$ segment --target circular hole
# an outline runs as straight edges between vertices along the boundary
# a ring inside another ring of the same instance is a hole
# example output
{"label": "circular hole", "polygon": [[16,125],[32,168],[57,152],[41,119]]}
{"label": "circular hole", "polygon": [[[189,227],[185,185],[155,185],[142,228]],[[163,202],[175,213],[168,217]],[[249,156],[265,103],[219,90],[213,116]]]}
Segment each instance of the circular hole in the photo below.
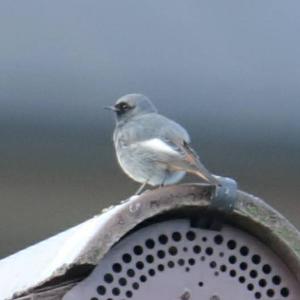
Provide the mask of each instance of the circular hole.
{"label": "circular hole", "polygon": [[131,255],[127,253],[123,255],[122,258],[125,263],[130,263],[132,259]]}
{"label": "circular hole", "polygon": [[212,255],[213,253],[213,248],[209,247],[207,247],[205,251],[207,255]]}
{"label": "circular hole", "polygon": [[175,264],[174,263],[173,261],[169,261],[167,265],[168,265],[169,268],[173,268]]}
{"label": "circular hole", "polygon": [[113,282],[113,278],[112,274],[108,273],[104,275],[104,281],[108,283],[112,283]]}
{"label": "circular hole", "polygon": [[101,285],[97,287],[97,293],[100,295],[105,295],[106,291],[106,290],[105,286]]}
{"label": "circular hole", "polygon": [[188,251],[188,248],[187,247],[183,247],[183,251],[186,252]]}
{"label": "circular hole", "polygon": [[112,294],[116,296],[118,296],[120,293],[120,289],[116,287],[112,289]]}
{"label": "circular hole", "polygon": [[125,286],[127,284],[127,280],[123,277],[122,276],[119,280],[119,284],[122,286]]}
{"label": "circular hole", "polygon": [[136,255],[141,255],[143,252],[143,248],[141,246],[137,245],[138,246],[135,246],[133,250]]}
{"label": "circular hole", "polygon": [[222,244],[223,242],[223,236],[219,234],[215,236],[214,239],[215,243],[218,245]]}
{"label": "circular hole", "polygon": [[191,241],[195,240],[196,236],[195,232],[193,231],[188,231],[186,234],[186,238],[190,241]]}
{"label": "circular hole", "polygon": [[193,250],[195,254],[199,254],[201,251],[201,247],[199,245],[195,245],[193,248]]}
{"label": "circular hole", "polygon": [[138,261],[136,264],[136,268],[140,270],[144,268],[144,263],[142,261]]}
{"label": "circular hole", "polygon": [[228,260],[230,260],[228,261],[232,264],[235,264],[237,260],[236,256],[232,255],[231,255]]}
{"label": "circular hole", "polygon": [[250,292],[251,291],[254,289],[254,285],[251,283],[250,282],[247,286],[247,288]]}
{"label": "circular hole", "polygon": [[261,297],[261,293],[260,292],[256,292],[255,294],[255,298],[258,299],[262,298]]}
{"label": "circular hole", "polygon": [[212,268],[216,268],[217,265],[215,261],[211,261],[213,262],[210,262],[210,267]]}
{"label": "circular hole", "polygon": [[281,277],[277,275],[275,275],[274,277],[273,275],[272,281],[275,285],[279,285],[281,282]]}
{"label": "circular hole", "polygon": [[270,265],[269,264],[265,264],[262,269],[265,274],[269,274],[271,271],[272,270]]}
{"label": "circular hole", "polygon": [[289,295],[289,289],[287,287],[283,287],[285,288],[282,288],[280,292],[283,297],[288,297]]}
{"label": "circular hole", "polygon": [[199,281],[201,282],[198,282],[199,287],[202,287],[204,285],[203,282]]}
{"label": "circular hole", "polygon": [[250,273],[249,272],[251,278],[256,278],[258,274],[256,270],[251,270]]}
{"label": "circular hole", "polygon": [[268,282],[264,279],[260,279],[259,282],[258,282],[261,287],[266,287],[267,283]]}
{"label": "circular hole", "polygon": [[160,243],[164,245],[165,244],[168,242],[168,237],[166,235],[162,234],[161,234],[158,239]]}
{"label": "circular hole", "polygon": [[145,275],[141,275],[140,278],[141,283],[142,282],[146,282],[147,278]]}
{"label": "circular hole", "polygon": [[229,240],[227,243],[227,247],[231,250],[235,249],[236,247],[236,242],[233,240]]}
{"label": "circular hole", "polygon": [[220,252],[219,255],[220,257],[224,257],[224,252]]}
{"label": "circular hole", "polygon": [[235,277],[236,275],[236,271],[234,270],[230,270],[229,274],[230,274],[231,277]]}
{"label": "circular hole", "polygon": [[135,275],[135,271],[132,269],[128,269],[127,274],[129,277],[134,277]]}
{"label": "circular hole", "polygon": [[255,264],[259,264],[261,261],[261,257],[258,255],[256,254],[252,256],[252,262]]}
{"label": "circular hole", "polygon": [[246,262],[242,262],[241,264],[240,262],[240,269],[244,271],[248,268],[248,266]]}
{"label": "circular hole", "polygon": [[215,271],[214,274],[215,276],[219,276],[219,272],[217,271]]}
{"label": "circular hole", "polygon": [[172,239],[177,242],[181,240],[182,236],[181,238],[181,233],[179,232],[174,232],[172,235]]}
{"label": "circular hole", "polygon": [[162,272],[163,270],[164,272],[164,265],[160,264],[159,264],[157,268],[158,268],[158,270]]}
{"label": "circular hole", "polygon": [[153,239],[147,239],[145,243],[146,247],[149,249],[153,249],[155,247],[155,243]]}
{"label": "circular hole", "polygon": [[190,270],[189,266],[188,268],[187,266],[185,269],[186,272],[189,272]]}
{"label": "circular hole", "polygon": [[249,253],[249,248],[245,246],[243,246],[240,248],[240,252],[242,256],[247,256]]}
{"label": "circular hole", "polygon": [[178,265],[183,266],[185,263],[184,259],[178,259]]}
{"label": "circular hole", "polygon": [[148,273],[150,276],[154,276],[155,274],[155,270],[153,269],[149,269]]}
{"label": "circular hole", "polygon": [[273,289],[268,289],[266,293],[268,297],[269,295],[270,298],[274,296],[275,293]]}
{"label": "circular hole", "polygon": [[131,291],[126,291],[126,296],[127,298],[131,298],[133,294]]}
{"label": "circular hole", "polygon": [[220,268],[221,271],[224,272],[228,269],[227,268],[226,265],[221,265]]}
{"label": "circular hole", "polygon": [[205,259],[205,256],[201,256],[200,260],[201,258],[201,261],[205,261],[206,257]]}
{"label": "circular hole", "polygon": [[137,290],[139,287],[139,283],[135,282],[132,284],[133,289]]}
{"label": "circular hole", "polygon": [[173,256],[177,254],[177,248],[173,246],[171,247],[170,247],[168,251],[169,251],[169,254]]}
{"label": "circular hole", "polygon": [[240,268],[243,272],[244,271],[248,269],[248,264],[245,262],[241,262],[240,264]]}
{"label": "circular hole", "polygon": [[146,257],[146,261],[149,263],[153,263],[154,259],[153,255],[147,255]]}
{"label": "circular hole", "polygon": [[161,250],[160,249],[157,253],[158,258],[163,259],[165,256],[165,251]]}
{"label": "circular hole", "polygon": [[91,297],[93,298],[90,298],[90,300],[97,300],[99,299],[95,297]]}
{"label": "circular hole", "polygon": [[244,283],[246,279],[245,278],[244,276],[240,276],[239,278],[239,282],[242,283]]}
{"label": "circular hole", "polygon": [[207,240],[207,237],[203,237],[202,240],[204,242],[208,241]]}
{"label": "circular hole", "polygon": [[112,267],[113,271],[117,273],[120,273],[122,271],[122,267],[120,263],[114,263]]}

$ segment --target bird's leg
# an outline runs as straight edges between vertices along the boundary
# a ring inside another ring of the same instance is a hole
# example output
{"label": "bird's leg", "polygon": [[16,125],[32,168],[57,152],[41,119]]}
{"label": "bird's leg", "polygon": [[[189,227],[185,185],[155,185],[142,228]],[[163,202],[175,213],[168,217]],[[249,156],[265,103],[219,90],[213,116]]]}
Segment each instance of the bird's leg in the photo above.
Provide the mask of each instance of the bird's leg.
{"label": "bird's leg", "polygon": [[143,190],[144,189],[148,182],[149,181],[145,181],[139,188],[134,195],[140,195]]}
{"label": "bird's leg", "polygon": [[169,174],[169,170],[166,170],[164,177],[160,185],[159,186],[159,187],[163,187],[165,184],[165,182]]}

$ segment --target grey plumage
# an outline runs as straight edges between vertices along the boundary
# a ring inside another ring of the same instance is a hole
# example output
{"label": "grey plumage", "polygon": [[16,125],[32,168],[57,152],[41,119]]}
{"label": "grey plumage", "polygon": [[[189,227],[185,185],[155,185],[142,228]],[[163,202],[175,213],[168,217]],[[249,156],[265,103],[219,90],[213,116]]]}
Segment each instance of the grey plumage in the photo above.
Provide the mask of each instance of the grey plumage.
{"label": "grey plumage", "polygon": [[189,135],[185,129],[177,123],[159,114],[156,108],[148,98],[140,94],[129,94],[118,99],[115,105],[109,108],[115,112],[116,116],[116,126],[114,132],[113,137],[117,158],[120,165],[127,175],[134,180],[143,184],[149,184],[153,186],[169,184],[173,184],[182,179],[186,172],[192,173],[213,184],[218,184],[217,179],[203,166],[194,150],[190,147],[190,139]]}

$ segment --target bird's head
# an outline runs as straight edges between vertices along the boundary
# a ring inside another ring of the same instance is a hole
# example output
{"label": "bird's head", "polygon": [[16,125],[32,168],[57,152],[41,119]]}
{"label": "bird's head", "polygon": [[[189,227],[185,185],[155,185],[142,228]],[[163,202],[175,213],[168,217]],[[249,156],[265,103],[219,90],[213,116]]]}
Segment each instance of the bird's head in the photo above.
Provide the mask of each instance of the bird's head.
{"label": "bird's head", "polygon": [[116,116],[117,122],[125,122],[134,117],[140,115],[150,113],[157,112],[157,110],[150,100],[145,96],[141,94],[128,94],[124,96],[123,96],[116,101],[115,105],[107,107],[106,108],[111,110],[115,112]]}

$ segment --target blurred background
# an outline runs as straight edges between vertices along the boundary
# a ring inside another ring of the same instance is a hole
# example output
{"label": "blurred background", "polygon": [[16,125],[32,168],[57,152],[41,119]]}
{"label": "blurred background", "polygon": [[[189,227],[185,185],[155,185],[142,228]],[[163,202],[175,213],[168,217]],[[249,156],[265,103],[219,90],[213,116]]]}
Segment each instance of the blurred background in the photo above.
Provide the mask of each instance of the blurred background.
{"label": "blurred background", "polygon": [[[87,219],[100,212],[102,208],[126,198],[136,191],[138,185],[125,176],[117,165],[111,138],[114,125],[113,116],[102,108],[126,93],[139,92],[149,96],[162,113],[176,120],[186,127],[192,136],[193,146],[199,153],[206,166],[215,173],[237,179],[242,189],[261,197],[285,215],[299,228],[300,131],[299,113],[300,109],[300,1],[240,1],[236,0],[218,1],[182,1],[178,0],[156,1],[131,0],[125,1],[62,1],[44,0],[10,1],[2,0],[0,4],[0,253],[3,257]],[[194,181],[199,179],[190,177],[185,180]]]}

